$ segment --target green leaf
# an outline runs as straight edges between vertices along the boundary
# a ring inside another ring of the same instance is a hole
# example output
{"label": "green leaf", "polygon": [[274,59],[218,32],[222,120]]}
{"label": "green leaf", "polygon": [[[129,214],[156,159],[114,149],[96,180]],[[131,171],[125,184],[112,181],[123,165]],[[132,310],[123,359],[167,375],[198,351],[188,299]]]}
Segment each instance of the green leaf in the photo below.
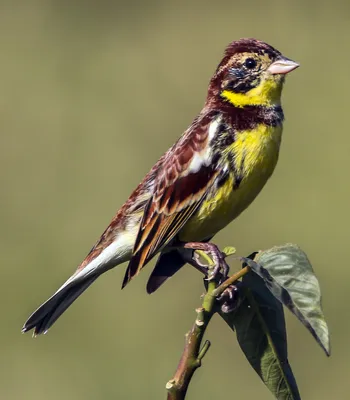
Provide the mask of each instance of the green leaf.
{"label": "green leaf", "polygon": [[228,257],[236,253],[236,248],[232,247],[233,246],[229,246],[225,247],[222,251],[225,255],[226,257]]}
{"label": "green leaf", "polygon": [[240,289],[243,293],[243,299],[236,311],[228,314],[219,311],[220,315],[233,330],[236,330],[237,338],[240,346],[251,365],[255,370],[265,384],[278,400],[301,400],[295,379],[287,358],[287,343],[285,322],[282,304],[271,294],[260,277],[253,273],[249,273],[243,277],[243,285]]}
{"label": "green leaf", "polygon": [[248,265],[264,280],[266,286],[276,298],[280,301],[304,324],[328,356],[330,355],[330,340],[328,327],[324,317],[321,305],[321,293],[319,284],[311,265],[306,255],[298,246],[291,244],[288,244],[259,252],[252,263],[248,261]]}

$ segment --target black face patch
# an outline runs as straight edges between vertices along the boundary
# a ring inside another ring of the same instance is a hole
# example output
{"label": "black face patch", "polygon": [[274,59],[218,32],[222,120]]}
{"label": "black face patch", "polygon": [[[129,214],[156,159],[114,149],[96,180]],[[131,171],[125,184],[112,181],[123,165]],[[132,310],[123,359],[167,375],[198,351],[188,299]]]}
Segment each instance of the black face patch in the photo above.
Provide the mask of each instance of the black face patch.
{"label": "black face patch", "polygon": [[246,71],[242,68],[230,68],[228,73],[237,79],[244,79],[246,75]]}
{"label": "black face patch", "polygon": [[258,86],[259,81],[258,81],[254,79],[254,81],[247,79],[243,81],[238,83],[234,86],[232,91],[233,91],[236,93],[246,93],[255,87]]}
{"label": "black face patch", "polygon": [[231,68],[228,71],[228,75],[223,87],[222,86],[222,90],[226,90],[237,93],[246,93],[255,87],[259,85],[260,81],[259,74],[260,68],[254,66],[254,70],[248,68],[244,65]]}

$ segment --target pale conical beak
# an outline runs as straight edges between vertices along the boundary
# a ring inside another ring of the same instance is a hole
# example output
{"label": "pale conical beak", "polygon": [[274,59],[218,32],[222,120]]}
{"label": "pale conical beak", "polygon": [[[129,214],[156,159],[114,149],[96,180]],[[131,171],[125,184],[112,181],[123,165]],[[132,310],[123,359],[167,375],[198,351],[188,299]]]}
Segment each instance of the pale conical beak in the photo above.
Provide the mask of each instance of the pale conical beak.
{"label": "pale conical beak", "polygon": [[286,74],[290,72],[299,67],[299,64],[287,58],[283,57],[281,57],[271,64],[267,71],[271,73],[272,74]]}

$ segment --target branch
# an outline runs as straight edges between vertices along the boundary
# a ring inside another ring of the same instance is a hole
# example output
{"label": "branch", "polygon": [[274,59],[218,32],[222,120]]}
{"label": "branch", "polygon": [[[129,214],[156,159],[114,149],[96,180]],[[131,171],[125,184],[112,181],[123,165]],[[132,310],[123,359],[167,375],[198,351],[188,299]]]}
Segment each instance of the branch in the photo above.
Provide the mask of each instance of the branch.
{"label": "branch", "polygon": [[214,307],[216,298],[211,294],[216,288],[217,283],[211,280],[208,285],[208,289],[203,299],[202,307],[197,309],[197,317],[194,324],[189,332],[185,335],[185,347],[176,372],[173,378],[165,384],[168,391],[167,400],[181,400],[185,398],[188,386],[194,373],[201,365],[202,360],[210,346],[210,342],[206,341],[201,349],[200,347],[203,337],[211,318],[215,312]]}
{"label": "branch", "polygon": [[248,266],[246,266],[236,273],[234,274],[215,289],[213,290],[212,294],[214,297],[218,297],[231,285],[250,271],[250,267]]}
{"label": "branch", "polygon": [[[211,345],[207,339],[201,349],[201,343],[207,327],[212,317],[217,310],[216,303],[216,299],[223,294],[226,289],[249,271],[250,267],[246,267],[233,275],[220,285],[214,280],[208,282],[207,293],[203,296],[202,307],[197,309],[197,317],[191,329],[185,336],[185,346],[175,374],[173,378],[167,382],[166,387],[168,393],[167,400],[181,400],[185,399],[186,394],[189,384],[196,369],[200,367],[202,360]],[[208,262],[210,268],[212,261],[208,256],[201,251],[200,253]]]}

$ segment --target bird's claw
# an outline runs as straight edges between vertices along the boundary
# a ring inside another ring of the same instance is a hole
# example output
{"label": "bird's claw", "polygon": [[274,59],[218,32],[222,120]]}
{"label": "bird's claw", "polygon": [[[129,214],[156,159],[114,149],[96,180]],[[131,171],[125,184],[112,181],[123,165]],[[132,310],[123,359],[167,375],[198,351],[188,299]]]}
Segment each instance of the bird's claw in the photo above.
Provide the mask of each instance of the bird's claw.
{"label": "bird's claw", "polygon": [[226,314],[226,313],[230,313],[235,310],[236,310],[240,303],[239,290],[239,288],[235,285],[229,285],[217,299],[218,302],[221,303],[221,311]]}
{"label": "bird's claw", "polygon": [[[226,254],[220,251],[218,247],[214,244],[209,242],[188,242],[183,244],[183,248],[189,248],[194,250],[191,261],[194,266],[206,275],[206,280],[209,281],[218,280],[220,284],[227,278],[229,271],[229,267],[225,260]],[[210,257],[212,262],[212,266],[208,266],[208,264],[203,264],[200,260],[200,255],[195,250],[199,250],[204,252]]]}
{"label": "bird's claw", "polygon": [[225,259],[225,254],[218,250],[219,251],[211,256],[213,256],[215,265],[208,275],[207,280],[210,281],[214,280],[218,278],[219,282],[220,283],[221,283],[227,278],[229,271],[229,267]]}
{"label": "bird's claw", "polygon": [[199,254],[197,252],[193,252],[193,260],[198,266],[206,269],[207,271],[208,269],[208,265],[205,263],[201,262],[201,258]]}

